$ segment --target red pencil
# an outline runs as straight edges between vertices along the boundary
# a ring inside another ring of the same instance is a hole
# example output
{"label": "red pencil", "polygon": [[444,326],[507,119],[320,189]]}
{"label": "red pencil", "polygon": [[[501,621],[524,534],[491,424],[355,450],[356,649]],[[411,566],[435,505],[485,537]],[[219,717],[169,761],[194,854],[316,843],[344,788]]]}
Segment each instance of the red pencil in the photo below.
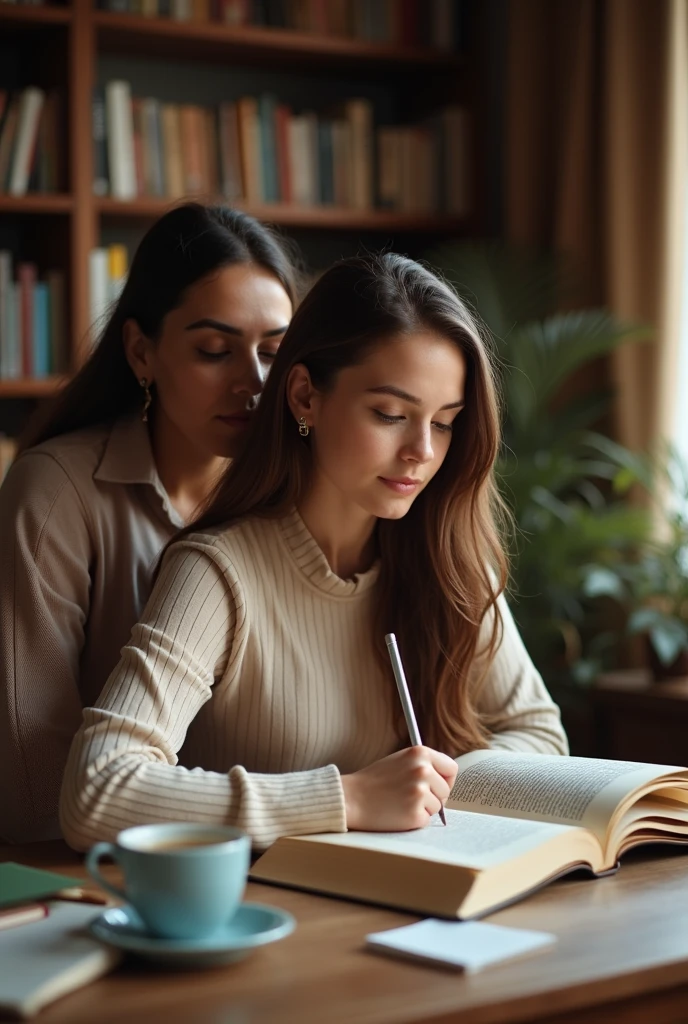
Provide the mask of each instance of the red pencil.
{"label": "red pencil", "polygon": [[8,908],[0,910],[0,931],[24,924],[32,923],[48,916],[49,912],[49,908],[44,904],[40,903],[31,903]]}

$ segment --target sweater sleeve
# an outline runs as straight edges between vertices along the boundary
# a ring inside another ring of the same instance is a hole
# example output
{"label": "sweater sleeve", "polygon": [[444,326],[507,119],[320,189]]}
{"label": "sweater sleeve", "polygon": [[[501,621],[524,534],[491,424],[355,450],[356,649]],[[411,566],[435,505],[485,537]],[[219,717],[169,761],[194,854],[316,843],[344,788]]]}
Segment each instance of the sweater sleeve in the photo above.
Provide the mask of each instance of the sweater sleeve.
{"label": "sweater sleeve", "polygon": [[[539,673],[528,655],[505,598],[501,594],[498,604],[502,625],[498,646],[477,691],[476,702],[481,717],[491,733],[490,747],[494,749],[564,755],[568,753],[568,742],[562,726],[559,709],[550,696]],[[481,636],[481,644],[489,637],[492,621],[486,621]],[[475,668],[480,675],[484,670],[484,664],[479,657]]]}
{"label": "sweater sleeve", "polygon": [[0,490],[0,778],[0,840],[11,842],[26,842],[59,838],[58,804],[61,781],[71,742],[81,720],[79,669],[90,608],[91,537],[82,500],[62,466],[48,453],[29,452],[21,456],[11,468]]}
{"label": "sweater sleeve", "polygon": [[240,671],[241,625],[245,613],[240,585],[227,558],[215,545],[190,538],[174,545],[164,558],[162,569],[145,611],[95,707],[84,710],[83,723],[74,741],[65,774],[60,805],[61,822],[65,839],[75,848],[84,849],[97,840],[113,838],[119,830],[136,824],[176,821],[235,825],[245,830],[260,849],[282,835],[346,830],[344,800],[339,771],[332,765],[307,771],[273,775],[250,773],[237,764],[224,773],[180,766],[177,756],[192,721],[212,695],[212,686],[228,672]]}

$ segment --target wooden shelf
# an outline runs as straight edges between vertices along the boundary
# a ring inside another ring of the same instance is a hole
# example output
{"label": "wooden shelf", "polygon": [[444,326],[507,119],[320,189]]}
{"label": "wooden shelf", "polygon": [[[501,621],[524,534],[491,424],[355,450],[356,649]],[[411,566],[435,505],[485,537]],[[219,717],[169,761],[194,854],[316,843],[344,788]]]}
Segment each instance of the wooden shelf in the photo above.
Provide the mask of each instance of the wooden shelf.
{"label": "wooden shelf", "polygon": [[106,50],[133,53],[145,53],[148,57],[161,56],[191,60],[207,58],[219,60],[237,55],[243,63],[270,58],[273,64],[293,64],[297,59],[301,68],[304,61],[316,65],[357,61],[384,65],[386,69],[427,68],[434,72],[457,70],[464,65],[462,58],[454,53],[427,48],[395,47],[344,37],[257,26],[230,26],[214,22],[180,22],[167,18],[154,18],[100,11],[96,11],[93,16],[99,47]]}
{"label": "wooden shelf", "polygon": [[62,376],[55,376],[47,378],[37,379],[0,380],[0,398],[31,398],[48,396],[56,392],[66,382],[67,378]]}
{"label": "wooden shelf", "polygon": [[27,214],[31,213],[40,214],[66,214],[72,212],[74,205],[73,197],[69,194],[36,193],[19,196],[0,194],[0,212],[7,213]]}
{"label": "wooden shelf", "polygon": [[[307,207],[290,204],[277,204],[251,205],[233,200],[230,205],[243,210],[261,220],[282,226],[335,230],[418,232],[461,233],[465,230],[466,220],[444,214],[411,213],[383,210],[360,210],[348,208],[316,206]],[[97,211],[103,216],[127,219],[154,219],[175,205],[174,201],[149,197],[129,201],[103,198],[96,200]],[[225,199],[218,197],[218,203],[227,203]]]}
{"label": "wooden shelf", "polygon": [[68,24],[72,21],[72,8],[60,7],[34,6],[26,4],[0,3],[0,22],[4,21],[19,24],[23,23],[27,25]]}

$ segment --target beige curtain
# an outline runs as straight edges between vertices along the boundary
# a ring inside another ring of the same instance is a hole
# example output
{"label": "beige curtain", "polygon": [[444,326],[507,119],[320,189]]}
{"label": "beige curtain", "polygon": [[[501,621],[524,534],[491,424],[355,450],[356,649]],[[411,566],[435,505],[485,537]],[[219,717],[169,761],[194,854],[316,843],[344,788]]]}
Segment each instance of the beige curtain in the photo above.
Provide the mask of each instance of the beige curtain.
{"label": "beige curtain", "polygon": [[539,245],[573,256],[582,276],[581,304],[604,304],[622,318],[653,324],[652,343],[622,346],[603,370],[617,387],[616,430],[619,439],[634,449],[643,449],[668,432],[674,402],[685,226],[685,194],[688,175],[688,0],[511,0],[509,14],[506,165],[504,169],[507,236],[515,241]]}

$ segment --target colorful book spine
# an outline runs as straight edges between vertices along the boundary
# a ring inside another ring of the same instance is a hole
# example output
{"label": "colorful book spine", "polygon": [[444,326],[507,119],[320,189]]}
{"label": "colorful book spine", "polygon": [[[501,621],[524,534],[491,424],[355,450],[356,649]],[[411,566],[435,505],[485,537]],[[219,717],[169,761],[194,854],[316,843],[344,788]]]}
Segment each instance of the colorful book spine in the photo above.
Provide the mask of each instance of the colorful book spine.
{"label": "colorful book spine", "polygon": [[33,288],[33,329],[32,336],[33,378],[46,378],[51,373],[51,359],[49,327],[50,323],[48,283],[36,281]]}

